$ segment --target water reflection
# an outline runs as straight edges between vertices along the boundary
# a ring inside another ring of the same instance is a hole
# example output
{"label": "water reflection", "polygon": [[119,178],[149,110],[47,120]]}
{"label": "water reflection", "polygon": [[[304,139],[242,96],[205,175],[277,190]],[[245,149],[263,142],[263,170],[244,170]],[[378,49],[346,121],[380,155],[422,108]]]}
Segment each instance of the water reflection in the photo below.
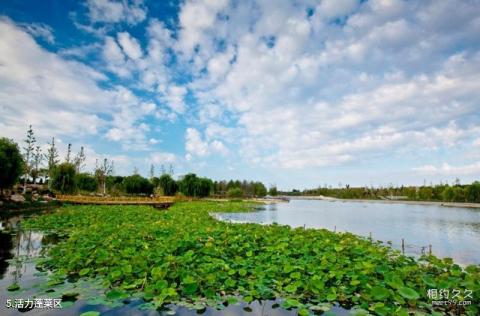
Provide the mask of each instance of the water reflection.
{"label": "water reflection", "polygon": [[294,227],[321,228],[339,231],[346,231],[365,236],[372,234],[374,239],[392,242],[393,247],[400,249],[402,239],[406,240],[407,250],[414,254],[419,254],[422,248],[427,249],[430,244],[434,254],[440,257],[451,257],[461,264],[480,263],[480,248],[478,244],[480,237],[480,211],[475,209],[446,207],[431,205],[385,204],[381,203],[307,200],[291,200],[290,203],[282,203],[266,206],[264,210],[252,213],[228,213],[215,215],[220,219],[235,222],[249,222],[265,224],[278,223]]}

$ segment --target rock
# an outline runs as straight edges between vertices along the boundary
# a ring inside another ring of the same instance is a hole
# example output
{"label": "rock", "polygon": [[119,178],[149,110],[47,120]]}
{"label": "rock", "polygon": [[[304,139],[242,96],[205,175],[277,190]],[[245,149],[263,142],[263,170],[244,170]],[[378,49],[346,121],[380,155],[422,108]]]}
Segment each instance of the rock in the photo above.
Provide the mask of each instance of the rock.
{"label": "rock", "polygon": [[10,199],[11,200],[15,202],[25,202],[25,198],[21,195],[19,194],[15,194],[11,196]]}

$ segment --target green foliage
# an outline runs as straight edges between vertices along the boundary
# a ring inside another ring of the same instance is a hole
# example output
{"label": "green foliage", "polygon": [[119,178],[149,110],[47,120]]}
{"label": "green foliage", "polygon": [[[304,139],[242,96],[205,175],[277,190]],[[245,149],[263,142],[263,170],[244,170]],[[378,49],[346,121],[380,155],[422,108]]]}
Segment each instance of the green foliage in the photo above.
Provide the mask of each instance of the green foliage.
{"label": "green foliage", "polygon": [[77,187],[80,190],[90,192],[94,192],[98,189],[98,184],[95,177],[94,176],[87,173],[78,173],[80,174],[76,174],[75,179]]}
{"label": "green foliage", "polygon": [[254,185],[254,196],[259,197],[265,197],[267,193],[267,190],[264,184],[260,182],[256,182]]}
{"label": "green foliage", "polygon": [[231,180],[229,181],[215,181],[213,184],[213,194],[219,196],[228,196],[228,190],[235,188],[240,188],[243,192],[243,197],[262,197],[266,195],[266,190],[264,191],[265,186],[260,182],[250,181],[242,180],[244,181],[236,180]]}
{"label": "green foliage", "polygon": [[282,192],[282,194],[289,195],[321,195],[331,197],[346,199],[384,199],[392,196],[401,197],[408,200],[431,201],[460,202],[465,202],[480,203],[480,182],[476,181],[469,185],[461,185],[457,178],[456,184],[451,186],[447,184],[442,184],[434,186],[409,187],[405,186],[397,187],[370,188],[366,187],[353,187],[347,186],[343,188],[321,187],[315,189],[305,190],[302,192],[296,190],[289,192]]}
{"label": "green foliage", "polygon": [[276,186],[272,186],[269,190],[268,194],[271,196],[276,196],[278,195],[278,191]]}
{"label": "green foliage", "polygon": [[167,196],[174,196],[175,194],[178,190],[178,186],[174,179],[168,174],[164,174],[158,179],[158,184],[156,185],[161,187],[163,191],[163,194]]}
{"label": "green foliage", "polygon": [[241,188],[230,188],[227,192],[227,196],[230,198],[242,198],[243,196],[243,192]]}
{"label": "green foliage", "polygon": [[[64,207],[57,212],[26,220],[23,224],[26,228],[45,230],[67,236],[64,240],[49,249],[48,258],[38,267],[54,271],[50,278],[53,289],[66,278],[80,276],[98,281],[103,285],[107,299],[121,300],[129,296],[143,297],[154,309],[169,303],[183,304],[201,311],[205,305],[217,306],[241,295],[246,303],[259,299],[283,298],[282,307],[298,308],[302,315],[309,311],[328,311],[332,305],[354,306],[354,311],[368,310],[372,313],[383,315],[432,314],[434,311],[426,293],[431,288],[466,289],[473,291],[473,302],[480,300],[480,266],[472,265],[463,269],[449,259],[442,260],[432,256],[424,256],[419,261],[402,255],[398,252],[349,233],[336,233],[321,229],[293,229],[287,226],[250,224],[232,224],[218,221],[210,216],[211,212],[251,211],[254,205],[240,202],[202,202],[175,203],[168,211],[160,212],[153,208],[141,206],[86,206]],[[478,305],[459,306],[471,315],[478,315]],[[439,312],[447,312],[448,306],[434,307]]]}
{"label": "green foliage", "polygon": [[22,173],[24,164],[23,159],[17,144],[11,140],[4,138],[0,138],[0,190],[11,188],[15,183],[19,177]]}
{"label": "green foliage", "polygon": [[480,182],[476,181],[469,186],[468,186],[466,195],[467,197],[467,201],[471,202],[480,203]]}
{"label": "green foliage", "polygon": [[54,169],[53,174],[51,181],[51,185],[52,189],[58,191],[63,194],[67,193],[71,193],[75,192],[76,188],[75,166],[73,164],[65,162],[60,164]]}
{"label": "green foliage", "polygon": [[137,175],[128,176],[123,179],[123,186],[127,194],[152,194],[154,188],[152,183],[147,179],[137,174]]}
{"label": "green foliage", "polygon": [[178,187],[180,192],[186,196],[195,197],[204,197],[209,196],[213,188],[213,183],[210,179],[206,178],[198,178],[195,174],[191,173],[184,176],[178,183]]}

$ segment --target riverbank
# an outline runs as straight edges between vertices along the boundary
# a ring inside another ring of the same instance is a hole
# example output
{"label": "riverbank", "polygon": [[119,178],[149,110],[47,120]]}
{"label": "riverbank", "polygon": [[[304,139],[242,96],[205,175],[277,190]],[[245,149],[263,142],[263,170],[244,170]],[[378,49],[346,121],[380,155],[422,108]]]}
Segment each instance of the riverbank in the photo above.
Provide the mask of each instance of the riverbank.
{"label": "riverbank", "polygon": [[290,199],[316,200],[323,200],[335,202],[363,202],[372,203],[395,204],[423,205],[430,205],[446,207],[450,207],[471,208],[480,209],[480,203],[447,202],[433,201],[423,201],[401,200],[386,200],[364,199],[342,199],[324,196],[284,196]]}

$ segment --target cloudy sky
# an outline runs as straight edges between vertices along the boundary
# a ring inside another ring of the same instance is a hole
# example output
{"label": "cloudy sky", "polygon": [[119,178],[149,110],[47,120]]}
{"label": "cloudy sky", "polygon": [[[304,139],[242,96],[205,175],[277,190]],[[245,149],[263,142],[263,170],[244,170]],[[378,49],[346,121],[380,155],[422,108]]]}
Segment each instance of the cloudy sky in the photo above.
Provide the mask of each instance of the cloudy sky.
{"label": "cloudy sky", "polygon": [[20,141],[31,123],[40,143],[44,145],[54,135],[63,154],[69,142],[75,151],[85,145],[90,170],[96,159],[107,157],[114,160],[117,174],[130,174],[136,166],[145,176],[151,163],[157,166],[173,164],[177,175],[190,171],[216,179],[232,178],[258,180],[286,189],[345,184],[356,185],[418,184],[454,180],[457,176],[464,183],[480,178],[480,0],[413,1],[387,0],[256,1],[200,0],[191,1],[91,0],[82,3],[75,1],[12,1],[0,1],[0,135]]}

